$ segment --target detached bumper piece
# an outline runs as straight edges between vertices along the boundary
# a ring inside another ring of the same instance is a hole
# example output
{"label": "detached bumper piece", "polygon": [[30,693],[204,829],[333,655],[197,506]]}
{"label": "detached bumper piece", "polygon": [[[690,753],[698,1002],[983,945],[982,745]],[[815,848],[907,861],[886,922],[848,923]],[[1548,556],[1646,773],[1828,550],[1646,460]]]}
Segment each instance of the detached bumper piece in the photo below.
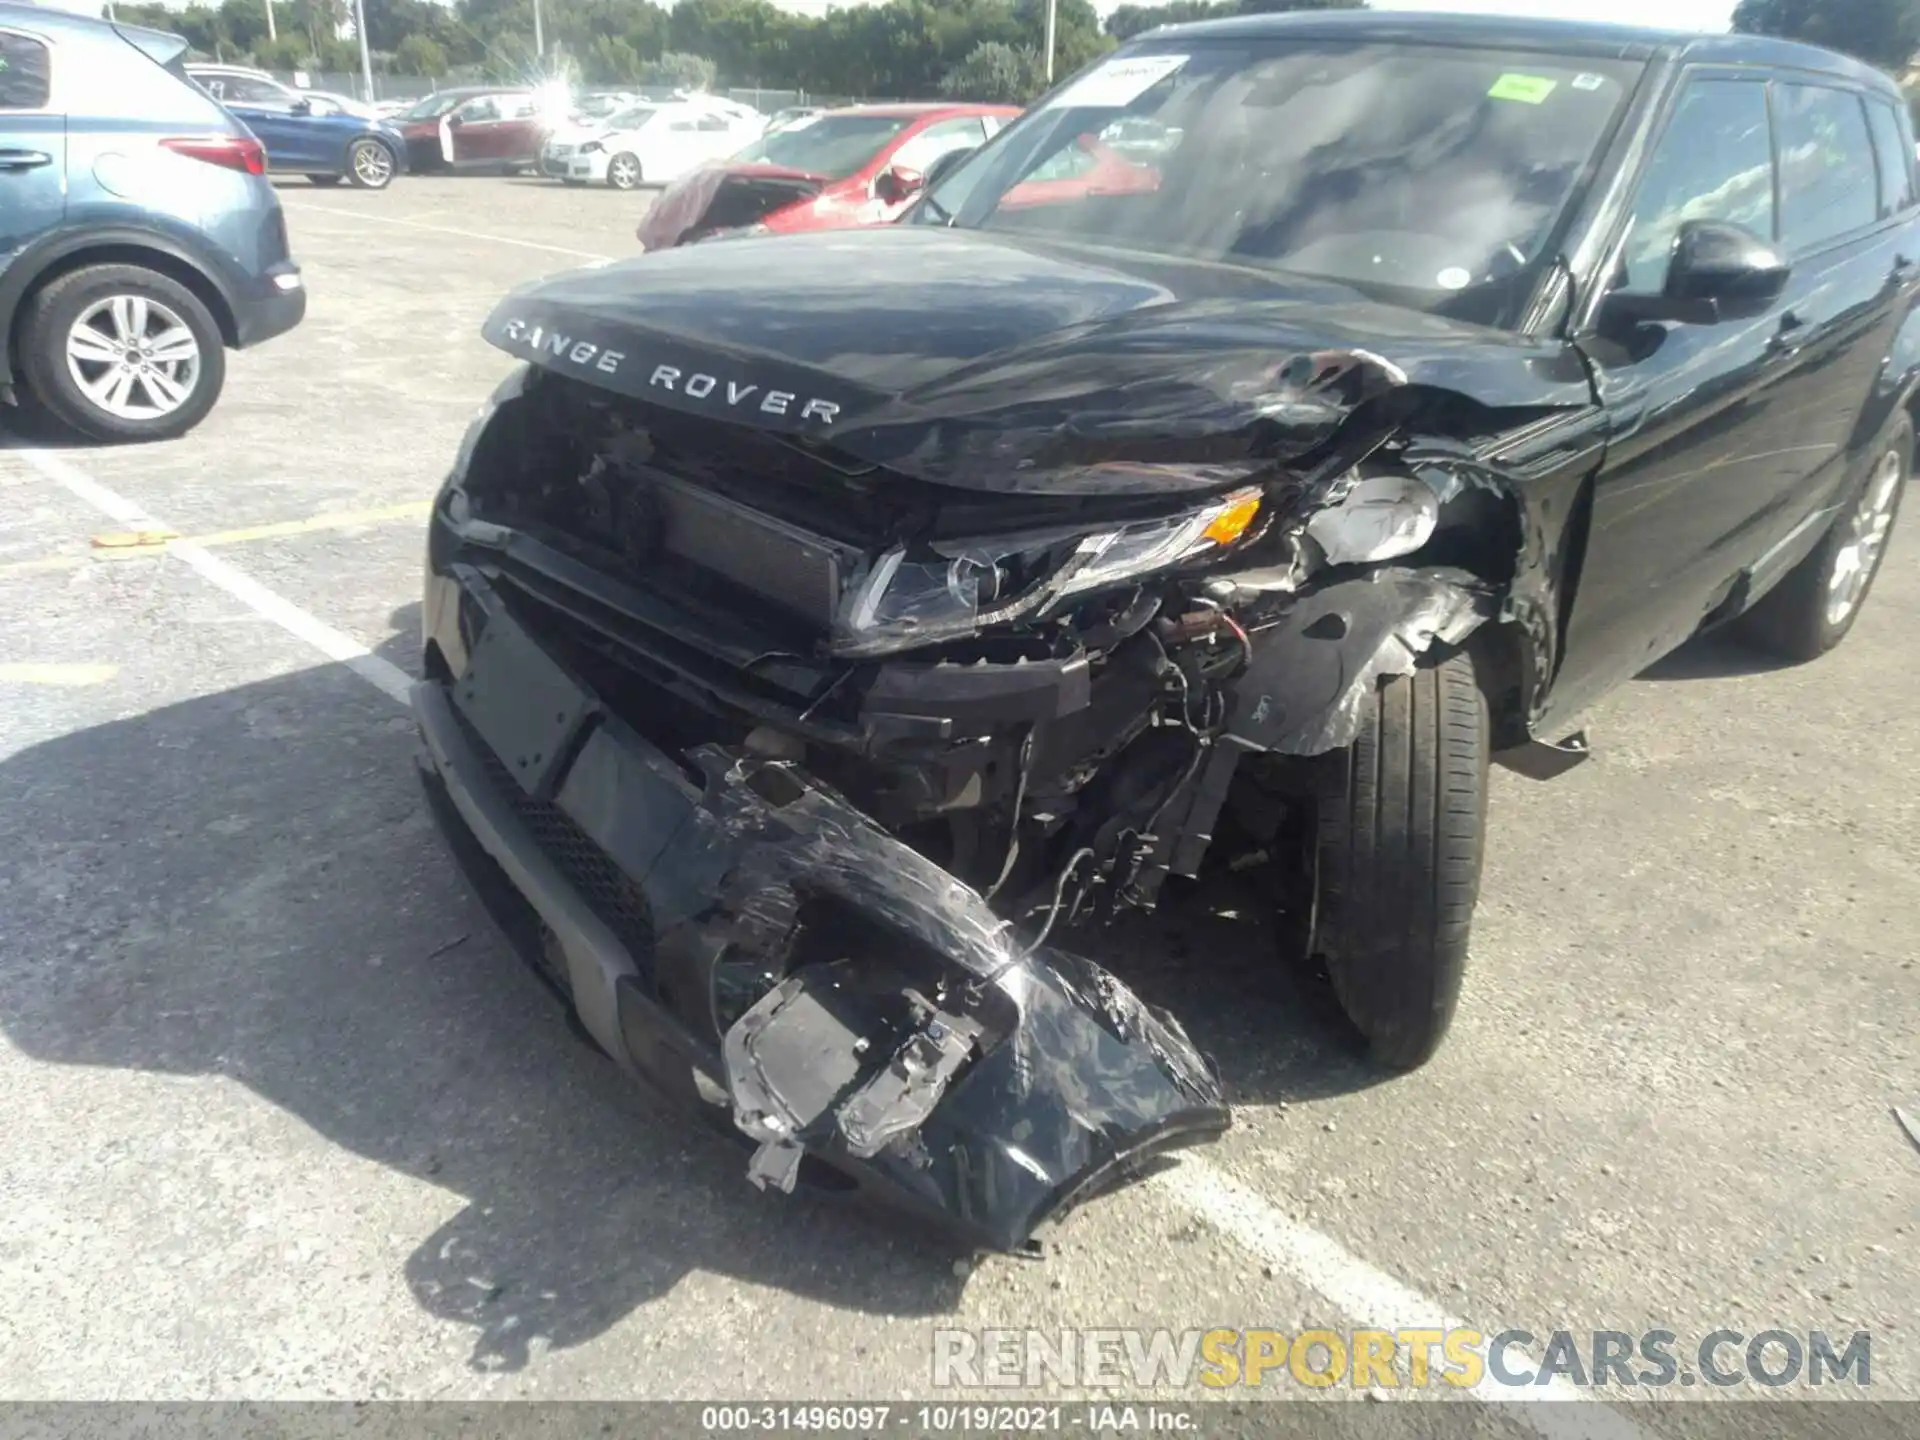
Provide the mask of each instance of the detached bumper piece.
{"label": "detached bumper piece", "polygon": [[1040,1224],[1167,1151],[1213,1139],[1230,1124],[1217,1074],[1172,1018],[1149,1007],[1098,966],[1056,950],[1030,951],[978,895],[794,767],[709,745],[672,758],[614,714],[488,596],[486,622],[458,679],[417,685],[413,695],[439,811],[484,893],[510,885],[551,978],[570,995],[582,1026],[621,1065],[695,1106],[750,1148],[753,1183],[786,1191],[813,1180],[913,1214],[968,1248],[1023,1252]]}

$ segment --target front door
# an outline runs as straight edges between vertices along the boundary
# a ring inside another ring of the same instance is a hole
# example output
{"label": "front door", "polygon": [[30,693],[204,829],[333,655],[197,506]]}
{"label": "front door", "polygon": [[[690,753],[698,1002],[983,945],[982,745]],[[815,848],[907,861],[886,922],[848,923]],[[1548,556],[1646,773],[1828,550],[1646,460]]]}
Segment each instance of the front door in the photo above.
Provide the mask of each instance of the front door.
{"label": "front door", "polygon": [[1659,292],[1679,225],[1698,218],[1731,222],[1774,244],[1793,267],[1785,294],[1770,312],[1752,321],[1638,327],[1630,334],[1585,338],[1611,422],[1606,467],[1595,486],[1587,551],[1569,623],[1551,718],[1562,719],[1684,642],[1751,571],[1760,574],[1818,525],[1868,437],[1854,433],[1891,336],[1902,291],[1913,279],[1894,253],[1903,222],[1883,203],[1865,98],[1851,89],[1702,70],[1686,81],[1640,183],[1613,288],[1634,293]]}
{"label": "front door", "polygon": [[[1779,338],[1784,305],[1755,320],[1693,325],[1674,323],[1610,326],[1582,337],[1609,420],[1609,446],[1603,471],[1595,483],[1587,539],[1546,725],[1558,724],[1683,641],[1699,626],[1739,568],[1760,552],[1768,498],[1817,465],[1817,448],[1784,419],[1785,382],[1797,362]],[[1772,127],[1765,78],[1699,72],[1685,81],[1640,180],[1609,291],[1660,294],[1678,229],[1690,219],[1736,223],[1764,241],[1777,234]]]}
{"label": "front door", "polygon": [[52,52],[43,39],[21,30],[0,30],[0,269],[9,257],[39,236],[61,225],[65,215],[66,126],[64,114],[52,108]]}

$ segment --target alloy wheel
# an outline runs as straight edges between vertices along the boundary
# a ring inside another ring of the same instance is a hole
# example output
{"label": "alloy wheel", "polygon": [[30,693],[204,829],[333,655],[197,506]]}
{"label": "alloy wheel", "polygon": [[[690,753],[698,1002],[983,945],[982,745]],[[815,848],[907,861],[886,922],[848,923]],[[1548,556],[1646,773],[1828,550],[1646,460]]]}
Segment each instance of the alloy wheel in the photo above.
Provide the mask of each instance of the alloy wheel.
{"label": "alloy wheel", "polygon": [[194,393],[201,375],[200,344],[178,313],[160,301],[137,295],[116,295],[89,305],[70,327],[65,348],[69,372],[79,390],[98,408],[123,420],[154,420],[178,410]]}
{"label": "alloy wheel", "polygon": [[393,159],[385,147],[377,142],[363,142],[355,147],[352,158],[352,163],[356,179],[367,188],[382,188],[391,180],[393,172]]}
{"label": "alloy wheel", "polygon": [[1905,478],[1906,467],[1901,452],[1895,448],[1881,458],[1852,513],[1843,522],[1843,542],[1837,549],[1828,582],[1827,623],[1831,626],[1841,624],[1861,601],[1881,559],[1892,523],[1899,488]]}
{"label": "alloy wheel", "polygon": [[633,188],[639,183],[639,168],[637,162],[629,156],[616,156],[610,163],[609,177],[613,187],[624,190]]}

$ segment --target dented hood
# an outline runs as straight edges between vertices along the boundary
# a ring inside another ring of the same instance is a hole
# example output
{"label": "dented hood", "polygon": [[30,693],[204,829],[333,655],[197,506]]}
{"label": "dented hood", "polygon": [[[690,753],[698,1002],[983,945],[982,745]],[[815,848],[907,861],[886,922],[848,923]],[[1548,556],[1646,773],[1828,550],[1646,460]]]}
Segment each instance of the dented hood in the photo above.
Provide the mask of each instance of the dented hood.
{"label": "dented hood", "polygon": [[1586,371],[1569,349],[1370,300],[1348,288],[1241,268],[932,227],[896,226],[684,247],[536,283],[511,293],[485,322],[485,338],[511,355],[659,405],[822,442],[849,456],[925,480],[987,490],[1140,492],[1219,484],[1225,472],[1300,456],[1320,446],[1360,404],[1411,386],[1448,391],[1493,409],[1537,410],[1585,406],[1593,399]]}

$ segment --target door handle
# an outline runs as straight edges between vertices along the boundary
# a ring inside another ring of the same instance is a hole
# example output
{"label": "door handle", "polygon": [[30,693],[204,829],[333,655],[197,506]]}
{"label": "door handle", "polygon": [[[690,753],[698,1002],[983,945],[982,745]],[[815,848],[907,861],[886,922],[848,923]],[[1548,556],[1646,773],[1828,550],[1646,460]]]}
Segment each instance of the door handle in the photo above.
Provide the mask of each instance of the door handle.
{"label": "door handle", "polygon": [[49,153],[19,149],[0,149],[0,170],[22,170],[47,165],[52,162],[52,157]]}

